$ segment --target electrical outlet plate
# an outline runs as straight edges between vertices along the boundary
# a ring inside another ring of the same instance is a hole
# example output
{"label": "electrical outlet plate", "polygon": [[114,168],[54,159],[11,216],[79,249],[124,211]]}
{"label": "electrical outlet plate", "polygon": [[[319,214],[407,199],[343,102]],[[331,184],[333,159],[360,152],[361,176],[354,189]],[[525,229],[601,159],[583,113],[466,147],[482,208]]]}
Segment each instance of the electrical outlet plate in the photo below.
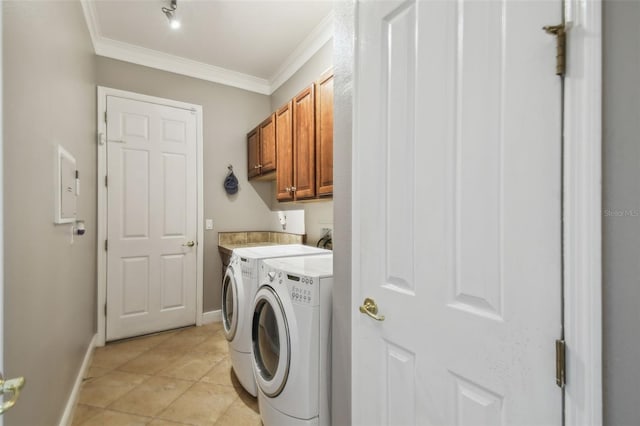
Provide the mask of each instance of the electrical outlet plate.
{"label": "electrical outlet plate", "polygon": [[332,230],[333,229],[329,228],[323,227],[325,228],[321,228],[322,234],[323,236],[329,234],[333,233],[332,232]]}

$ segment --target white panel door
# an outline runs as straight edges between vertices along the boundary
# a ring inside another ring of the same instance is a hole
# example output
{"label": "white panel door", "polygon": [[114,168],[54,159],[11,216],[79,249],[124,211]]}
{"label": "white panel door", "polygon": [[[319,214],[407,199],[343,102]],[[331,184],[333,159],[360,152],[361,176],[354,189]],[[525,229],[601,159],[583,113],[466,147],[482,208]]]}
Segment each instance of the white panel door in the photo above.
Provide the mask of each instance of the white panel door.
{"label": "white panel door", "polygon": [[[354,424],[495,426],[558,425],[562,424],[562,390],[555,385],[554,342],[561,334],[561,84],[555,72],[555,40],[543,32],[541,27],[561,22],[561,0],[464,0],[410,1],[365,1],[358,3],[354,159],[354,303],[353,392]],[[365,298],[373,298],[384,320],[380,322],[358,311]]]}
{"label": "white panel door", "polygon": [[108,238],[107,265],[107,341],[194,324],[196,315],[196,250],[195,246],[197,215],[196,150],[196,116],[192,111],[156,104],[107,96]]}

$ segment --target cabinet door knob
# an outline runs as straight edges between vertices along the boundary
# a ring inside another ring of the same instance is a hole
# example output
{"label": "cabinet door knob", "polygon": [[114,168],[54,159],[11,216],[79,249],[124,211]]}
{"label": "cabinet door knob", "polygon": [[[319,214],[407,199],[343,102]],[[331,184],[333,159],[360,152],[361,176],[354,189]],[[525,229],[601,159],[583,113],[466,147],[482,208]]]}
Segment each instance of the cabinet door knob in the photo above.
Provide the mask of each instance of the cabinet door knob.
{"label": "cabinet door knob", "polygon": [[293,192],[297,191],[296,190],[296,188],[297,187],[294,186],[290,187],[290,191]]}

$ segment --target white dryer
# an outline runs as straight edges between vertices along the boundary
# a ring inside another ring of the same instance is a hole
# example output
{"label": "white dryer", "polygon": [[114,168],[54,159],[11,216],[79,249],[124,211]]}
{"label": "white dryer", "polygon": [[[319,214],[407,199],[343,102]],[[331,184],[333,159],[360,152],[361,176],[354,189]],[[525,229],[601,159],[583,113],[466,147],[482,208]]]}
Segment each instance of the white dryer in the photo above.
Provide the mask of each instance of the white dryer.
{"label": "white dryer", "polygon": [[264,426],[289,426],[330,425],[330,371],[331,347],[330,342],[333,271],[332,255],[322,256],[273,259],[263,261],[260,270],[260,286],[254,300],[252,327],[252,355],[253,367],[258,387],[258,399],[260,412]]}
{"label": "white dryer", "polygon": [[231,259],[224,276],[222,287],[222,316],[224,332],[229,344],[230,354],[233,369],[240,383],[253,396],[257,396],[257,389],[252,369],[251,356],[251,321],[253,313],[252,306],[254,297],[258,287],[258,265],[261,260],[270,258],[300,256],[325,255],[332,252],[331,251],[298,244],[289,244],[235,249],[232,253]]}

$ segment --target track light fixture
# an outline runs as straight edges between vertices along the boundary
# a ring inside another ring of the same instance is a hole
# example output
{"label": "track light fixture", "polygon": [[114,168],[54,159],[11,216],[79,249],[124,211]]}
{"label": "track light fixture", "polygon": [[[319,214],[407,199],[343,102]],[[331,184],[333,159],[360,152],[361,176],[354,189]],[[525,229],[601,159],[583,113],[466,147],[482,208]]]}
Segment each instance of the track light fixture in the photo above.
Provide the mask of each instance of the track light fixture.
{"label": "track light fixture", "polygon": [[181,26],[180,22],[176,16],[177,4],[177,0],[171,0],[170,7],[162,7],[162,11],[165,15],[169,21],[171,29],[177,29]]}

